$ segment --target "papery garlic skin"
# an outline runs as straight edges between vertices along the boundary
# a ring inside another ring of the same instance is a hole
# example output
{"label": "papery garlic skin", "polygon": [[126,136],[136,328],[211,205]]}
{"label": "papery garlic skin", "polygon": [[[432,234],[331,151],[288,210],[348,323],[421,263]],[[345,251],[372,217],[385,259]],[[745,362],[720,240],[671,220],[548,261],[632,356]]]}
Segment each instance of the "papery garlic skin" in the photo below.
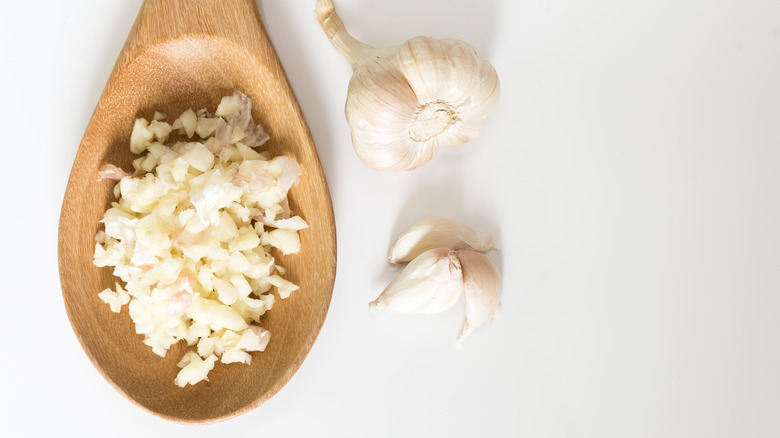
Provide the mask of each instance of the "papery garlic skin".
{"label": "papery garlic skin", "polygon": [[395,241],[388,254],[388,262],[392,264],[406,263],[425,251],[436,248],[448,248],[452,250],[471,249],[482,252],[498,247],[489,233],[479,233],[468,227],[450,219],[438,217],[433,217],[421,221],[415,224],[406,231]]}
{"label": "papery garlic skin", "polygon": [[475,138],[484,125],[488,115],[496,105],[500,92],[498,76],[491,64],[479,57],[474,49],[464,42],[453,39],[437,39],[423,36],[413,38],[398,47],[376,49],[353,38],[347,31],[335,11],[332,0],[320,0],[314,12],[334,46],[347,58],[354,70],[348,89],[345,113],[350,128],[353,145],[358,157],[368,166],[381,171],[412,170],[428,162],[437,147],[445,145],[455,146],[468,142]]}
{"label": "papery garlic skin", "polygon": [[463,274],[463,288],[465,299],[465,321],[457,345],[459,349],[467,337],[487,321],[491,320],[500,306],[502,291],[502,278],[498,267],[484,254],[470,250],[462,250],[455,253],[461,265]]}
{"label": "papery garlic skin", "polygon": [[446,249],[434,249],[422,253],[406,266],[396,279],[389,284],[376,300],[368,304],[372,310],[379,308],[400,312],[419,313],[437,313],[448,309],[454,305],[462,294],[463,286],[463,276],[460,264],[453,251]]}

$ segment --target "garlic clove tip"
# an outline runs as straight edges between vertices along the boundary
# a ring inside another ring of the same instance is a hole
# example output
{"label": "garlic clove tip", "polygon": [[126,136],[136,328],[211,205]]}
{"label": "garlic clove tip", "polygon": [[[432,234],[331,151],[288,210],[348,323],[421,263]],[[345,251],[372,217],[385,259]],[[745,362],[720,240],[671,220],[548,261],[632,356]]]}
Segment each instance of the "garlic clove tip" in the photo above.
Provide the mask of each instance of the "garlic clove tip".
{"label": "garlic clove tip", "polygon": [[475,328],[470,327],[468,321],[465,321],[460,334],[456,342],[456,349],[461,350],[466,338],[475,331]]}

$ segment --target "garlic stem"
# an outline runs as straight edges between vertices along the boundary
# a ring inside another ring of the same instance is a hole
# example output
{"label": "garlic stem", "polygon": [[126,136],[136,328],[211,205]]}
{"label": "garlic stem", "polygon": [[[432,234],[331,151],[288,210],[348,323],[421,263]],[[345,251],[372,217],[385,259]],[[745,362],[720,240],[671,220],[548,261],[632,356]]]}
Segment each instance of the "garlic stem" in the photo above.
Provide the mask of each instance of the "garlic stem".
{"label": "garlic stem", "polygon": [[391,55],[397,50],[397,47],[381,48],[376,48],[358,40],[348,33],[340,17],[337,13],[332,0],[319,0],[315,8],[315,14],[324,31],[333,45],[346,59],[354,70],[356,70],[366,63],[375,59]]}

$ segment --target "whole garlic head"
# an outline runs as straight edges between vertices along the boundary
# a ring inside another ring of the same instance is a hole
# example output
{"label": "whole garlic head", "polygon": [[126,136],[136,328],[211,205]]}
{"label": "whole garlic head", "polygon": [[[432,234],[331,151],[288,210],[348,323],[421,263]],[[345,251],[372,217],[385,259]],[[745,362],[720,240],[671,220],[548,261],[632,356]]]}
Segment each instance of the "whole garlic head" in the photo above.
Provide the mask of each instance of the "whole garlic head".
{"label": "whole garlic head", "polygon": [[470,45],[455,39],[438,39],[421,36],[413,38],[398,47],[376,49],[353,38],[346,30],[334,7],[332,0],[319,0],[315,10],[318,20],[335,47],[350,63],[355,71],[349,85],[345,110],[354,148],[359,158],[368,166],[383,171],[412,170],[428,162],[438,146],[448,145],[453,146],[469,142],[476,137],[497,102],[500,90],[497,74],[491,64],[479,57]]}

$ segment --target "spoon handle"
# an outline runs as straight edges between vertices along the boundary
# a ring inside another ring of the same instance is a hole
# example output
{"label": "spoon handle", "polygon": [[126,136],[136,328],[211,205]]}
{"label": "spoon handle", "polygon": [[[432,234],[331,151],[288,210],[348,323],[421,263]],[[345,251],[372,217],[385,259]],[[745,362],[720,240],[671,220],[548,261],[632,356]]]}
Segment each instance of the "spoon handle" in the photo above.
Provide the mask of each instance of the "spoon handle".
{"label": "spoon handle", "polygon": [[226,39],[235,42],[238,46],[259,51],[258,55],[275,55],[262,23],[255,0],[144,0],[132,29],[125,44],[124,53],[128,61],[134,59],[138,53],[150,46],[175,38],[190,36],[198,38],[209,37]]}

